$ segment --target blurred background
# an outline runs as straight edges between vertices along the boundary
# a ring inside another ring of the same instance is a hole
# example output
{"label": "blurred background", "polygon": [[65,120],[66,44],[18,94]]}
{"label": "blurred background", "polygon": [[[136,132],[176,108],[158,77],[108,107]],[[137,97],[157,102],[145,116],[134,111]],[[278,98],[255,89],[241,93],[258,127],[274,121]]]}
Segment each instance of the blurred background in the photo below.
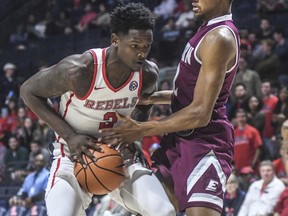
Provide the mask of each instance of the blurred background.
{"label": "blurred background", "polygon": [[[0,9],[0,172],[0,215],[46,215],[45,206],[43,202],[45,181],[40,183],[42,189],[35,193],[23,190],[24,179],[31,174],[39,173],[39,154],[43,155],[41,170],[49,170],[49,152],[46,146],[54,140],[54,133],[42,120],[37,118],[24,104],[19,95],[19,88],[25,80],[40,70],[56,63],[66,56],[77,53],[82,53],[91,48],[105,47],[110,45],[109,14],[117,5],[132,2],[141,2],[157,15],[156,27],[154,33],[154,41],[148,59],[155,62],[160,67],[159,82],[159,90],[172,89],[172,82],[180,56],[188,40],[194,35],[201,23],[194,18],[194,14],[191,8],[191,0],[137,0],[133,1],[121,0],[1,0]],[[238,70],[227,106],[227,114],[235,127],[235,146],[234,173],[232,184],[236,182],[240,190],[246,193],[251,183],[264,177],[259,173],[259,163],[266,160],[272,161],[275,169],[273,175],[279,178],[287,187],[288,179],[283,163],[282,138],[280,132],[281,125],[288,117],[288,38],[288,0],[234,0],[232,9],[233,19],[240,32],[241,42],[241,56]],[[130,215],[129,213],[111,201],[108,196],[94,198],[88,211],[87,215]],[[150,157],[159,146],[161,137],[157,136],[144,138],[143,145],[143,152],[150,164]],[[158,119],[170,115],[170,107],[166,105],[157,105],[153,109],[150,119]],[[223,215],[236,215],[240,207],[232,206],[228,196]],[[279,206],[275,212],[280,215],[283,210]],[[56,109],[58,104],[54,97],[52,101]],[[279,193],[277,201],[284,202]],[[273,213],[276,203],[271,202]]]}

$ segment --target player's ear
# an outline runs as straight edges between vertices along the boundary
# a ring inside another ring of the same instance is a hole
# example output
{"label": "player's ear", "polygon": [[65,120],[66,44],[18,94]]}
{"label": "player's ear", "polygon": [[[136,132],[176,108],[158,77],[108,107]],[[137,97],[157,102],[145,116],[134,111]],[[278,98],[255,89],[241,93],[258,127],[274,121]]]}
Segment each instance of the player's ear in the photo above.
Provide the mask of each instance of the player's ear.
{"label": "player's ear", "polygon": [[116,47],[118,46],[119,36],[117,34],[113,33],[111,35],[111,44]]}

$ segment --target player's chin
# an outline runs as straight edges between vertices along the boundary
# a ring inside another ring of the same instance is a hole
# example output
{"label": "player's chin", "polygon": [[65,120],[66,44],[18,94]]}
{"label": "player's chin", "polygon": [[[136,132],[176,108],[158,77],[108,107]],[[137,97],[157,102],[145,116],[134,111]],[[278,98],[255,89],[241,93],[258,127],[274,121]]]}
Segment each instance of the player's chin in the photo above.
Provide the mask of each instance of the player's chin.
{"label": "player's chin", "polygon": [[134,63],[132,67],[131,67],[133,71],[140,71],[140,70],[143,65],[144,64],[139,64],[135,63],[135,65]]}

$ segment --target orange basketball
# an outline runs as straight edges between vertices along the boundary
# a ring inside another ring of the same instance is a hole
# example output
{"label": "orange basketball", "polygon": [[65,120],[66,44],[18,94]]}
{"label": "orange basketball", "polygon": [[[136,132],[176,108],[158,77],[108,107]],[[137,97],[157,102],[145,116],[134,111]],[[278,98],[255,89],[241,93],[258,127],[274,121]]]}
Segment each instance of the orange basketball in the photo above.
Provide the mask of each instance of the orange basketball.
{"label": "orange basketball", "polygon": [[105,144],[99,144],[99,145],[104,153],[99,152],[89,149],[92,154],[94,154],[98,161],[93,161],[85,155],[82,156],[88,167],[84,168],[80,163],[76,162],[74,168],[74,173],[79,183],[84,190],[93,194],[97,195],[101,195],[109,193],[115,189],[120,186],[121,182],[125,179],[124,168],[124,162],[122,157],[119,152],[115,150],[110,148]]}

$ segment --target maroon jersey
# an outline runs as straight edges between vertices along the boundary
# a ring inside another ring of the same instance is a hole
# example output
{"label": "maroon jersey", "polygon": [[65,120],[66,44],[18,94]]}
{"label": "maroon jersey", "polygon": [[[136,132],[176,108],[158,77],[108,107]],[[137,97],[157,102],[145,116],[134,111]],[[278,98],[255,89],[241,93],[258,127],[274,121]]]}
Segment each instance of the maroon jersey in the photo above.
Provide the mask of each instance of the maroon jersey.
{"label": "maroon jersey", "polygon": [[174,185],[174,191],[178,201],[180,211],[190,207],[206,207],[214,209],[221,212],[223,205],[223,198],[227,179],[231,173],[232,169],[232,165],[234,138],[234,130],[232,125],[227,119],[225,105],[228,99],[230,89],[237,69],[239,54],[239,39],[237,30],[232,21],[232,15],[226,15],[211,20],[200,28],[196,34],[188,43],[184,51],[175,76],[174,81],[172,100],[172,111],[176,112],[191,104],[193,100],[194,91],[202,63],[196,56],[199,45],[207,33],[216,28],[229,28],[235,37],[235,43],[237,43],[237,52],[234,65],[226,73],[225,79],[219,95],[213,109],[212,118],[207,126],[175,133],[171,133],[164,135],[161,141],[161,147],[153,155],[154,163],[167,181]]}
{"label": "maroon jersey", "polygon": [[189,105],[193,100],[194,91],[201,66],[202,62],[197,58],[196,54],[200,43],[207,33],[216,28],[223,27],[229,28],[234,35],[237,42],[238,51],[234,66],[226,73],[225,80],[218,98],[214,107],[214,110],[224,106],[228,99],[229,93],[237,70],[239,54],[239,43],[238,31],[233,23],[231,15],[227,15],[211,20],[205,25],[201,26],[197,33],[194,36],[187,44],[181,58],[181,60],[178,66],[176,75],[174,79],[174,84],[173,89],[174,93],[172,97],[172,101],[171,106],[173,113]]}

